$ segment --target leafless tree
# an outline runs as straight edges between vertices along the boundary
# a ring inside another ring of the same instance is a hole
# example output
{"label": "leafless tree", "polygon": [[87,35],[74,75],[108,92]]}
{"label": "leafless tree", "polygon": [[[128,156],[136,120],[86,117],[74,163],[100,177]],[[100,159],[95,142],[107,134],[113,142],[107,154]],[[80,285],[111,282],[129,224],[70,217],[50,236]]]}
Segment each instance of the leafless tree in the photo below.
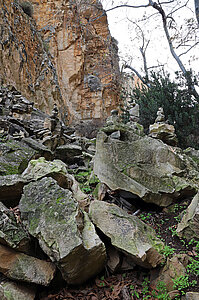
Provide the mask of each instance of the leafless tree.
{"label": "leafless tree", "polygon": [[[191,78],[190,73],[186,68],[181,58],[182,56],[186,54],[198,44],[199,42],[197,39],[195,41],[191,41],[191,37],[193,37],[195,31],[193,31],[193,24],[190,19],[187,23],[190,30],[188,30],[184,37],[179,38],[179,33],[173,36],[170,33],[173,28],[173,30],[177,27],[175,21],[174,14],[179,10],[184,7],[186,7],[189,0],[183,1],[183,4],[179,1],[173,0],[167,0],[159,1],[148,0],[146,4],[133,5],[125,4],[118,5],[114,6],[114,5],[110,8],[105,11],[109,12],[115,9],[124,8],[124,7],[133,9],[140,8],[144,8],[146,9],[150,7],[154,9],[158,14],[161,17],[162,25],[165,35],[167,41],[169,46],[170,52],[173,57],[177,63],[185,78],[186,79],[188,88],[195,97],[199,97]],[[140,48],[144,64],[145,75],[145,83],[148,83],[148,71],[146,63],[146,50],[148,45],[143,42],[141,47]],[[125,67],[130,69],[143,81],[142,77],[135,69],[135,68],[127,64],[126,63]],[[198,14],[199,0],[195,0],[196,15],[198,21]],[[163,7],[170,5],[173,4],[172,9],[168,13]],[[178,54],[176,50],[181,46],[185,49],[182,53]],[[181,40],[176,47],[176,39]],[[142,38],[143,41],[145,40]]]}

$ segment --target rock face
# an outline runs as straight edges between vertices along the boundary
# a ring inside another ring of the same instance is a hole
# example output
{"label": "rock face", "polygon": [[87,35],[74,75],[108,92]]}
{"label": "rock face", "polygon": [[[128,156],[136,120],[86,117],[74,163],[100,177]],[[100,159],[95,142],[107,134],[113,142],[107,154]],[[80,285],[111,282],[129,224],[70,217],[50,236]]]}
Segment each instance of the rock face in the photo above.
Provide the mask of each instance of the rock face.
{"label": "rock face", "polygon": [[[121,189],[132,193],[147,202],[154,203],[161,206],[166,206],[172,203],[172,199],[186,193],[192,195],[196,194],[197,186],[190,180],[184,177],[188,176],[189,168],[198,174],[194,167],[188,166],[182,155],[180,155],[161,141],[145,136],[143,137],[138,135],[128,127],[123,125],[119,125],[105,128],[97,135],[96,153],[94,163],[94,171],[100,180],[113,190]],[[119,126],[121,134],[120,140],[112,139],[110,134],[114,131],[118,130]]]}
{"label": "rock face", "polygon": [[48,262],[20,253],[18,253],[11,249],[7,247],[0,245],[0,270],[3,274],[9,278],[26,282],[29,282],[46,286],[48,286],[53,278],[55,273],[56,267],[52,263]]}
{"label": "rock face", "polygon": [[100,229],[105,235],[111,239],[112,245],[132,258],[133,261],[137,264],[147,268],[155,267],[162,262],[163,257],[160,253],[164,246],[164,245],[160,240],[156,238],[155,231],[150,227],[138,219],[137,217],[128,215],[124,210],[115,205],[100,201],[95,200],[90,204],[89,214],[92,220],[96,227]]}
{"label": "rock face", "polygon": [[69,283],[74,284],[78,284],[85,281],[92,276],[101,271],[104,266],[106,255],[104,245],[96,234],[94,228],[86,214],[83,216],[80,210],[77,202],[73,199],[72,194],[69,190],[60,188],[52,178],[44,178],[34,183],[31,183],[24,188],[24,193],[20,202],[21,219],[31,235],[37,238],[42,249],[58,266],[61,271],[63,278]]}
{"label": "rock face", "polygon": [[95,119],[104,119],[109,115],[111,110],[117,106],[119,101],[118,92],[119,69],[117,51],[117,43],[111,36],[108,28],[107,17],[103,10],[99,0],[89,1],[84,2],[77,0],[72,2],[68,0],[47,1],[37,0],[31,0],[34,8],[34,12],[33,17],[35,20],[51,55],[53,56],[58,75],[58,80],[63,98],[63,104],[58,103],[58,107],[63,115],[68,107],[69,117],[69,121]]}
{"label": "rock face", "polygon": [[36,291],[32,288],[28,286],[24,286],[21,284],[6,280],[2,280],[4,281],[0,283],[0,294],[1,300],[34,300],[35,298]]}
{"label": "rock face", "polygon": [[51,112],[54,103],[57,104],[61,118],[65,123],[74,121],[95,119],[103,121],[109,114],[111,109],[117,107],[119,100],[118,92],[119,80],[119,68],[117,50],[117,43],[111,36],[108,27],[107,19],[101,4],[98,0],[94,2],[90,0],[83,4],[79,0],[71,2],[67,0],[50,1],[34,0],[28,2],[30,14],[24,7],[25,1],[18,1],[0,0],[1,43],[0,70],[0,84],[11,84],[21,91],[25,96],[34,102],[36,107],[47,113]]}
{"label": "rock face", "polygon": [[195,197],[193,199],[191,203],[188,207],[181,221],[178,225],[177,230],[176,230],[179,236],[185,238],[186,240],[190,240],[194,238],[198,239],[199,237],[199,193],[197,193]]}
{"label": "rock face", "polygon": [[17,1],[1,0],[0,3],[0,11],[1,37],[0,50],[1,48],[0,63],[0,83],[4,85],[4,83],[13,85],[22,92],[24,96],[38,104],[36,106],[49,113],[52,110],[54,102],[62,103],[62,98],[59,87],[57,78],[57,74],[52,62],[44,48],[44,44],[38,31],[34,20],[24,12]]}
{"label": "rock face", "polygon": [[19,222],[17,224],[17,221],[13,212],[8,209],[0,202],[0,243],[7,245],[19,251],[26,252],[30,249],[30,238],[28,234]]}
{"label": "rock face", "polygon": [[152,288],[155,287],[158,282],[163,281],[165,284],[168,292],[169,291],[170,292],[175,290],[173,281],[181,276],[184,276],[186,273],[186,267],[188,263],[188,256],[184,254],[177,254],[179,255],[175,255],[171,258],[168,258],[166,264],[161,269],[158,276],[155,280],[152,280],[151,286]]}

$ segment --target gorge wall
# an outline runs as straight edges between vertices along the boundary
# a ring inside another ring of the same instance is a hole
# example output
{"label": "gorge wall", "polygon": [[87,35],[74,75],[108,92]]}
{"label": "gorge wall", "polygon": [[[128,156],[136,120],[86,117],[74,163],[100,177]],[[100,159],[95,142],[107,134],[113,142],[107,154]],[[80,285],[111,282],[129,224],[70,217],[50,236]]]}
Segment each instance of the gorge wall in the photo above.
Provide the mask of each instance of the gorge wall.
{"label": "gorge wall", "polygon": [[[0,0],[1,6],[1,12],[0,21],[1,27],[0,78],[2,83],[12,84],[30,99],[36,102],[35,106],[48,113],[51,111],[54,103],[58,106],[62,120],[71,123],[92,119],[102,121],[109,115],[111,110],[119,105],[119,68],[117,50],[117,43],[110,35],[106,16],[103,11],[101,3],[97,0],[88,0],[82,5],[82,1],[60,0],[55,1],[47,0],[34,0],[28,1],[33,8],[32,18],[24,13],[17,1]],[[24,1],[19,2],[23,8]]]}

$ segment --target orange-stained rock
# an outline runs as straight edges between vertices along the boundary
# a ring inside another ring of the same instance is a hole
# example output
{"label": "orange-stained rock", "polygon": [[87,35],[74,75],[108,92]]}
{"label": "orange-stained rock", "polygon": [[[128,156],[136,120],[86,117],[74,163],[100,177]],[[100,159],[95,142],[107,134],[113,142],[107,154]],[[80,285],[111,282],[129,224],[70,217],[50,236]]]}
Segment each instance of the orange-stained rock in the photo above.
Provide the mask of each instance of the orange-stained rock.
{"label": "orange-stained rock", "polygon": [[35,21],[25,13],[23,11],[17,3],[17,1],[4,0],[0,0],[0,80],[0,84],[11,85],[15,86],[22,94],[30,100],[35,102],[35,106],[46,112],[51,112],[54,102],[62,103],[62,98],[57,79],[57,74],[52,62],[44,49],[44,45],[39,32],[38,32]]}
{"label": "orange-stained rock", "polygon": [[46,112],[50,113],[56,101],[62,119],[65,123],[70,122],[76,123],[80,120],[105,120],[112,109],[117,107],[119,103],[119,70],[117,50],[117,43],[111,36],[108,27],[107,18],[102,9],[101,3],[97,0],[88,0],[86,4],[82,4],[80,0],[71,1],[67,0],[29,0],[32,4],[34,11],[32,17],[23,12],[18,3],[23,3],[23,1],[0,0],[0,24],[1,28],[0,35],[0,84],[12,84],[25,96],[36,103],[35,106]]}
{"label": "orange-stained rock", "polygon": [[63,116],[67,107],[69,112],[68,118],[71,121],[94,119],[103,120],[109,115],[111,110],[119,105],[119,68],[117,50],[117,42],[111,37],[108,26],[106,14],[104,14],[101,3],[97,0],[88,0],[85,4],[81,4],[82,1],[57,0],[53,1],[31,0],[34,7],[34,12],[33,16],[43,37],[46,46],[54,59],[58,75],[58,80],[63,98],[63,105],[58,104]]}

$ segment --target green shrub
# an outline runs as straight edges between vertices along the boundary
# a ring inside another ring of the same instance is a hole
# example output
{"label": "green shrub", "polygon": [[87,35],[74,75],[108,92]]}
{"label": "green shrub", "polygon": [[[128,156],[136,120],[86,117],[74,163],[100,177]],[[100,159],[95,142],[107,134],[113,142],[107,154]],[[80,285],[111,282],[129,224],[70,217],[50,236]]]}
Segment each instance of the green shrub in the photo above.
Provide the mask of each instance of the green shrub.
{"label": "green shrub", "polygon": [[199,98],[195,99],[187,87],[185,81],[180,73],[176,73],[175,81],[170,79],[170,75],[151,73],[150,88],[143,85],[139,89],[138,87],[133,90],[132,101],[135,100],[140,106],[140,122],[144,127],[146,133],[150,124],[154,123],[157,111],[159,107],[163,107],[166,120],[168,120],[170,124],[174,125],[179,143],[179,147],[185,148],[190,146],[199,149]]}
{"label": "green shrub", "polygon": [[29,16],[32,17],[33,15],[33,7],[32,3],[31,3],[28,1],[24,1],[20,3],[20,5],[24,12],[25,13]]}

